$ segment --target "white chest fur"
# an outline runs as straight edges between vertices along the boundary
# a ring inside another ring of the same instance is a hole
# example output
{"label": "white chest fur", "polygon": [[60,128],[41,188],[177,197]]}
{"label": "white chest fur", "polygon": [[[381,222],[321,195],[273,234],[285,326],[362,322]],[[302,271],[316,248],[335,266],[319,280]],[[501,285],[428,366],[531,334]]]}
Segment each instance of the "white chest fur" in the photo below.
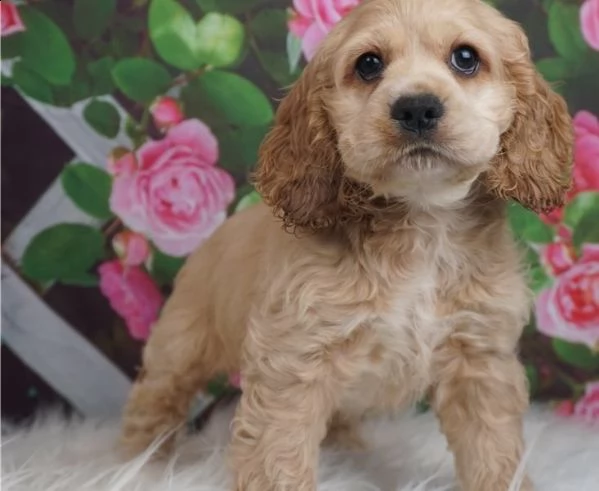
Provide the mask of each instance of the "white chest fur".
{"label": "white chest fur", "polygon": [[421,398],[432,383],[434,374],[432,368],[434,351],[450,334],[452,325],[447,318],[439,317],[439,292],[458,282],[466,259],[460,246],[451,239],[452,235],[440,224],[431,233],[415,232],[409,253],[404,253],[395,273],[381,267],[383,281],[377,285],[378,298],[383,300],[368,312],[364,323],[372,334],[367,341],[372,344],[368,359],[343,398],[345,410],[361,414],[370,410],[396,410]]}
{"label": "white chest fur", "polygon": [[432,267],[425,267],[412,277],[401,282],[395,290],[389,308],[384,311],[372,312],[366,323],[373,335],[367,339],[371,345],[368,358],[343,398],[344,410],[359,415],[369,411],[394,411],[421,398],[431,382],[432,372],[431,368],[434,349],[448,336],[450,327],[436,313],[437,277]]}

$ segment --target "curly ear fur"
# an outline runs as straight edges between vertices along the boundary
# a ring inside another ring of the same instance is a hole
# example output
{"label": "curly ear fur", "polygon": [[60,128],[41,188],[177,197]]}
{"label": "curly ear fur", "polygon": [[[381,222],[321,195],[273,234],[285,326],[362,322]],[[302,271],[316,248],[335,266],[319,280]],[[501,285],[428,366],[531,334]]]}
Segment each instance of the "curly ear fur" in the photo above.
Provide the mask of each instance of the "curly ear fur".
{"label": "curly ear fur", "polygon": [[570,186],[571,178],[573,131],[571,121],[566,104],[562,97],[553,91],[537,72],[531,60],[527,39],[521,28],[514,24],[511,34],[511,42],[517,44],[512,49],[516,56],[512,59],[505,62],[507,71],[512,80],[516,92],[514,118],[510,128],[503,134],[500,150],[487,176],[487,184],[494,193],[504,199],[512,198],[535,212],[546,212],[563,205],[565,196]]}
{"label": "curly ear fur", "polygon": [[301,77],[282,101],[277,112],[274,126],[264,140],[259,151],[259,162],[254,177],[255,184],[263,199],[283,220],[287,228],[300,227],[314,230],[331,227],[338,216],[339,203],[338,199],[343,179],[343,164],[337,149],[337,137],[326,112],[323,95],[327,88],[327,69],[320,66],[317,60],[313,60],[304,71]]}

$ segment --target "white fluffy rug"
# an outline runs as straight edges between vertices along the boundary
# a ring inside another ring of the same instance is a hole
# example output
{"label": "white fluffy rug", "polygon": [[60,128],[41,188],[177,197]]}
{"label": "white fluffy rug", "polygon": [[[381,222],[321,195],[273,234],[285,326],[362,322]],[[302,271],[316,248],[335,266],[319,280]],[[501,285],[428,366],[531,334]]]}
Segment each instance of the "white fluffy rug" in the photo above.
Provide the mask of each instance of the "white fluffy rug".
{"label": "white fluffy rug", "polygon": [[[91,421],[67,424],[55,416],[40,420],[29,430],[4,428],[2,452],[2,488],[7,491],[230,491],[230,479],[223,465],[223,453],[232,411],[230,407],[215,414],[203,432],[187,440],[179,449],[179,454],[167,463],[147,464],[143,457],[127,464],[118,463],[114,453],[114,444],[118,428],[118,423],[95,423]],[[364,432],[373,447],[363,455],[324,451],[320,469],[320,491],[392,490],[397,491],[438,491],[455,489],[451,457],[446,450],[445,443],[432,414],[406,416],[394,421],[380,421],[369,423]],[[539,409],[535,409],[527,416],[526,433],[528,446],[527,465],[539,491],[599,491],[599,424],[593,427],[557,418]]]}

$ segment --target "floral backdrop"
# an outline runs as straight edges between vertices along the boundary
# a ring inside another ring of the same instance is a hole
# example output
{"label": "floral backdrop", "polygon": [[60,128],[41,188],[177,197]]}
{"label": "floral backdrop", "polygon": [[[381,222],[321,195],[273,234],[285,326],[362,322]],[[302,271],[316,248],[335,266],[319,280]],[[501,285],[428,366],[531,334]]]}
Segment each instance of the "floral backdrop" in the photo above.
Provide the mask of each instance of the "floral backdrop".
{"label": "floral backdrop", "polygon": [[[276,99],[298,76],[332,26],[361,0],[30,0],[1,3],[2,57],[13,60],[11,75],[3,77],[2,86],[12,86],[34,100],[65,108],[84,100],[83,118],[97,133],[112,139],[124,128],[134,144],[129,148],[114,148],[103,167],[94,161],[65,165],[60,177],[64,191],[82,211],[107,223],[101,230],[83,224],[62,223],[42,231],[30,241],[23,258],[21,272],[30,281],[100,289],[131,339],[145,341],[185,257],[211,234],[229,215],[260,200],[247,181],[259,145],[273,119]],[[532,287],[537,294],[532,322],[527,326],[520,346],[533,398],[550,399],[561,414],[590,419],[599,419],[599,119],[599,0],[492,0],[492,4],[523,24],[529,35],[538,69],[569,101],[576,133],[574,184],[564,208],[540,217],[514,204],[509,209],[514,232],[527,252]],[[235,382],[224,378],[212,385],[214,393]],[[125,107],[129,116],[122,119],[113,102]]]}

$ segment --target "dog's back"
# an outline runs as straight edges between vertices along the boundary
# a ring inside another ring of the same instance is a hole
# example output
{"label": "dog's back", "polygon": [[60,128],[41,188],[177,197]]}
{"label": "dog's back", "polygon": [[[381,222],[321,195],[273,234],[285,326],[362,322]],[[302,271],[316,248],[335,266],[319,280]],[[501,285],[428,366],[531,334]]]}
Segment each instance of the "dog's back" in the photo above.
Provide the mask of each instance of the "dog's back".
{"label": "dog's back", "polygon": [[263,276],[266,247],[273,234],[279,235],[283,232],[273,219],[271,211],[261,203],[231,217],[197,250],[190,256],[176,279],[174,292],[166,304],[159,323],[155,327],[156,331],[163,330],[169,337],[174,333],[171,326],[161,324],[183,315],[189,318],[189,329],[200,330],[214,339],[209,344],[215,348],[201,354],[210,358],[207,362],[215,372],[227,372],[238,370],[241,345],[246,331],[247,320],[252,301],[261,289],[260,284]]}

